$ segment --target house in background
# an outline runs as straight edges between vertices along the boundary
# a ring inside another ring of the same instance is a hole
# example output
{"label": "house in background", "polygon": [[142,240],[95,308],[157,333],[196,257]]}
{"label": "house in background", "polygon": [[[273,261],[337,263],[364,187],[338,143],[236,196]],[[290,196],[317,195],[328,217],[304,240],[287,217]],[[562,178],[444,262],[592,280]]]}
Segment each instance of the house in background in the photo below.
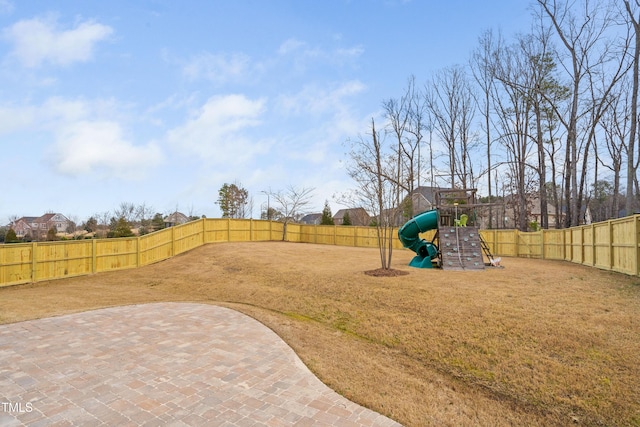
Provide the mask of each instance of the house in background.
{"label": "house in background", "polygon": [[[411,217],[432,209],[436,208],[436,197],[437,191],[441,189],[439,187],[421,186],[414,189],[410,195],[412,208]],[[405,203],[409,202],[407,201],[408,195],[405,199]]]}
{"label": "house in background", "polygon": [[347,212],[352,225],[357,226],[370,226],[371,219],[369,215],[364,208],[352,208],[350,209],[342,209],[337,212],[333,217],[335,225],[343,225],[344,217]]}
{"label": "house in background", "polygon": [[[539,197],[535,197],[530,201],[531,205],[531,210],[529,214],[529,222],[534,222],[540,225],[541,223],[541,203]],[[547,201],[547,207],[548,225],[550,229],[556,228],[556,216],[558,216],[557,212],[556,207]],[[562,224],[564,220],[565,214],[561,213],[558,219],[560,224]]]}
{"label": "house in background", "polygon": [[16,235],[19,239],[23,239],[26,235],[32,236],[32,224],[34,224],[37,217],[22,217],[14,221],[9,224],[9,228],[11,228],[15,231]]}
{"label": "house in background", "polygon": [[189,219],[187,216],[180,212],[177,211],[173,213],[164,218],[164,224],[165,228],[183,224],[189,221]]}
{"label": "house in background", "polygon": [[22,239],[28,236],[35,240],[45,240],[48,231],[52,228],[56,229],[56,233],[66,233],[70,225],[70,220],[60,213],[48,213],[39,217],[22,217],[9,224],[9,227],[15,231],[17,237]]}
{"label": "house in background", "polygon": [[395,209],[393,223],[396,226],[400,226],[407,222],[411,218],[423,212],[436,208],[436,195],[440,187],[420,186],[413,190],[410,194],[405,197],[401,203],[401,209]]}
{"label": "house in background", "polygon": [[311,213],[313,214],[308,214],[301,218],[300,222],[304,224],[313,225],[320,225],[322,218],[322,213]]}

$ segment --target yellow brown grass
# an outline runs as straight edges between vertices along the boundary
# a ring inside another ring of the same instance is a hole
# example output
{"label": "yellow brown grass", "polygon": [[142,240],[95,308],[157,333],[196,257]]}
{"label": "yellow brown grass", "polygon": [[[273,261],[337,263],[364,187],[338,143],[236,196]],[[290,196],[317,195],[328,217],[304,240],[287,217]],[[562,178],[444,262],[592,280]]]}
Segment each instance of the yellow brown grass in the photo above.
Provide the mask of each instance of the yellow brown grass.
{"label": "yellow brown grass", "polygon": [[568,263],[510,258],[503,259],[504,268],[475,272],[412,269],[406,265],[414,253],[404,250],[394,252],[394,267],[409,274],[393,277],[373,277],[363,273],[377,267],[378,250],[370,249],[276,242],[230,243],[208,245],[166,261],[143,268],[0,289],[0,324],[116,305],[163,301],[192,301],[226,305],[255,317],[278,333],[326,384],[353,400],[411,426],[434,425],[640,425],[640,279]]}

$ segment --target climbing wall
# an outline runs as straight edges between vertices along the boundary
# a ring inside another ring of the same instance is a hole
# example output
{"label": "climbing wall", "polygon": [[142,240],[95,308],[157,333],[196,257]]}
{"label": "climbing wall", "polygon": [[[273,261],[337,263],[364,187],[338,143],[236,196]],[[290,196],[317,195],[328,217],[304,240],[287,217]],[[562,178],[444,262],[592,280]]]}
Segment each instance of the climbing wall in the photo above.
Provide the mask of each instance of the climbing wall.
{"label": "climbing wall", "polygon": [[438,233],[439,247],[441,255],[441,265],[444,270],[483,270],[485,266],[482,254],[482,250],[478,228],[476,227],[462,227],[440,226]]}

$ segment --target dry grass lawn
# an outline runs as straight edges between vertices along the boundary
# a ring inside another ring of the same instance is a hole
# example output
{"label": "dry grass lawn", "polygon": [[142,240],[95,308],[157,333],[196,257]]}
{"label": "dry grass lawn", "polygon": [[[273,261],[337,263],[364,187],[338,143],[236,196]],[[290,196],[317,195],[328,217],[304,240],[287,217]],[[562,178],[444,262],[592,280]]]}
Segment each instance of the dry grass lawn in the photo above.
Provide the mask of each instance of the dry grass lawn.
{"label": "dry grass lawn", "polygon": [[601,425],[640,426],[640,279],[568,263],[508,258],[501,261],[505,268],[474,272],[415,269],[406,266],[414,253],[402,249],[394,253],[394,267],[410,274],[396,277],[370,277],[363,272],[379,267],[378,250],[280,242],[213,244],[144,268],[0,289],[0,324],[110,306],[158,301],[193,301],[229,306],[256,318],[277,332],[324,382],[348,398],[384,414],[408,426],[440,425]]}

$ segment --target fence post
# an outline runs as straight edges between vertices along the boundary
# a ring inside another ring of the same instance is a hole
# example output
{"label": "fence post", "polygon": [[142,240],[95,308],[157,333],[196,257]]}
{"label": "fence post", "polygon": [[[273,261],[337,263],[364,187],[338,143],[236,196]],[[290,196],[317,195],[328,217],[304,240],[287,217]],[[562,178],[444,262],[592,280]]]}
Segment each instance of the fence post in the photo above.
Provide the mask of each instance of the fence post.
{"label": "fence post", "polygon": [[35,242],[32,242],[32,263],[31,276],[31,280],[32,282],[36,282],[37,267],[37,255],[36,257],[37,249],[37,242],[33,241]]}
{"label": "fence post", "polygon": [[97,240],[94,235],[91,241],[92,241],[92,273],[96,274],[97,266]]}
{"label": "fence post", "polygon": [[614,238],[613,231],[613,222],[610,220],[606,222],[608,222],[609,236],[609,261],[608,259],[609,265],[609,270],[612,270],[615,262],[614,250],[614,246],[613,242]]}
{"label": "fence post", "polygon": [[580,264],[585,265],[585,262],[584,262],[587,257],[587,250],[586,246],[584,242],[584,232],[586,228],[584,225],[580,228],[580,238],[583,242],[579,245],[582,247],[582,251],[580,251],[582,255],[582,259],[580,260]]}
{"label": "fence post", "polygon": [[136,246],[137,258],[137,262],[136,266],[139,267],[142,265],[141,257],[142,259],[140,244],[141,237],[139,235],[136,239]]}
{"label": "fence post", "polygon": [[638,219],[640,218],[637,214],[633,218],[633,223],[634,245],[633,249],[635,250],[636,256],[635,255],[636,263],[636,276],[640,275],[640,259],[638,256],[638,245],[639,241],[638,236]]}
{"label": "fence post", "polygon": [[543,229],[540,230],[541,238],[541,259],[545,260],[545,233],[544,235],[545,230]]}
{"label": "fence post", "polygon": [[173,226],[171,226],[171,257],[175,256],[175,225]]}
{"label": "fence post", "polygon": [[592,247],[592,266],[596,266],[596,231],[595,224],[591,223]]}

